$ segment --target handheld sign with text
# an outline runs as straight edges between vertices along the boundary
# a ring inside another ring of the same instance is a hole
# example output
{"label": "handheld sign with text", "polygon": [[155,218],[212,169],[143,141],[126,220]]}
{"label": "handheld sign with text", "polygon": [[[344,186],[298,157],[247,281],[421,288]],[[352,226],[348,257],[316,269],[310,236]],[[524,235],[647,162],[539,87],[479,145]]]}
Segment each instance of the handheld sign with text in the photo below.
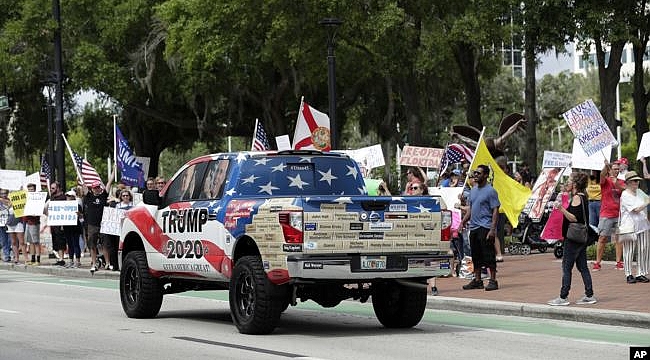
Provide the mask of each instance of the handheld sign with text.
{"label": "handheld sign with text", "polygon": [[416,166],[424,168],[436,168],[440,166],[443,154],[444,154],[444,149],[440,148],[432,148],[420,147],[405,145],[400,156],[399,164],[403,166]]}
{"label": "handheld sign with text", "polygon": [[121,226],[126,210],[109,207],[104,207],[100,230],[101,234],[115,235],[119,236],[121,231]]}
{"label": "handheld sign with text", "polygon": [[26,201],[24,209],[24,216],[39,216],[43,214],[45,206],[45,203],[47,199],[47,192],[26,192]]}
{"label": "handheld sign with text", "polygon": [[78,209],[78,205],[77,201],[73,200],[67,201],[50,201],[48,204],[48,215],[47,222],[49,226],[72,226],[77,225]]}
{"label": "handheld sign with text", "polygon": [[562,114],[569,127],[587,155],[590,156],[600,151],[608,146],[616,146],[617,142],[595,104],[591,98]]}
{"label": "handheld sign with text", "polygon": [[14,211],[15,217],[20,217],[24,216],[24,211],[27,198],[27,192],[24,190],[20,190],[18,191],[14,191],[9,193],[9,198],[11,202]]}

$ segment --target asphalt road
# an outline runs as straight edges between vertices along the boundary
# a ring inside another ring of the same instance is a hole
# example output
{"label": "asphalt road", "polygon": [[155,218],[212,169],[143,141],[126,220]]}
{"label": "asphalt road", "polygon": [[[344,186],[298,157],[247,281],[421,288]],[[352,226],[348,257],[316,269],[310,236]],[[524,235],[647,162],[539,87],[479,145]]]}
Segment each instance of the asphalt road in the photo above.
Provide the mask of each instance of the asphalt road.
{"label": "asphalt road", "polygon": [[112,279],[63,278],[39,274],[0,270],[0,359],[179,359],[284,359],[430,359],[460,358],[509,359],[593,359],[596,353],[598,358],[627,359],[630,345],[650,345],[650,330],[518,317],[459,313],[451,311],[428,310],[422,322],[414,329],[398,330],[384,329],[375,318],[370,304],[346,302],[333,309],[323,309],[310,301],[291,308],[283,315],[280,327],[270,336],[251,336],[239,334],[231,322],[226,292],[195,292],[166,296],[159,316],[155,319],[139,320],[127,318],[121,310],[117,281]]}

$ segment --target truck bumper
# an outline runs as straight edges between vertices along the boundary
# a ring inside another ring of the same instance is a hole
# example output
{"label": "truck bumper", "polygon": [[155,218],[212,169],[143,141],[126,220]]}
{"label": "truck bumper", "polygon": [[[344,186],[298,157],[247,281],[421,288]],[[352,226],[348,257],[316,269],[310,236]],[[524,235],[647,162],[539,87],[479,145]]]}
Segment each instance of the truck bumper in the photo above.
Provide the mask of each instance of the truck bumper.
{"label": "truck bumper", "polygon": [[452,256],[447,254],[401,254],[379,255],[366,254],[358,255],[292,255],[287,258],[287,265],[290,278],[317,279],[364,280],[364,279],[391,278],[438,277],[451,275]]}

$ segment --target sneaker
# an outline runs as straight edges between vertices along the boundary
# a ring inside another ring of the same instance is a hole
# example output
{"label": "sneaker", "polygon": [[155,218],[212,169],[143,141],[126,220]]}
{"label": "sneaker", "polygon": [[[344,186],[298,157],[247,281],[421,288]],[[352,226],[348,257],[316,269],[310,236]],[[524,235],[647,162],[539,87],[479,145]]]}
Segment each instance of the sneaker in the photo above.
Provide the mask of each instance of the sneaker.
{"label": "sneaker", "polygon": [[618,270],[624,270],[623,262],[622,261],[618,261],[615,266],[615,269]]}
{"label": "sneaker", "polygon": [[64,266],[66,264],[64,260],[59,260],[53,264],[56,266]]}
{"label": "sneaker", "polygon": [[113,265],[109,265],[105,267],[107,268],[106,269],[110,271],[113,271],[114,269]]}
{"label": "sneaker", "polygon": [[558,298],[548,301],[547,304],[553,306],[567,306],[569,305],[569,301],[568,300],[564,298],[558,297]]}
{"label": "sneaker", "polygon": [[37,261],[32,264],[35,266],[40,266],[41,264],[41,263]]}
{"label": "sneaker", "polygon": [[601,266],[599,262],[594,262],[593,265],[592,271],[599,271],[601,268]]}
{"label": "sneaker", "polygon": [[497,256],[496,258],[496,262],[501,263],[499,262],[504,262],[504,260],[502,256]]}
{"label": "sneaker", "polygon": [[80,263],[79,262],[76,262],[72,263],[70,267],[74,269],[78,268],[80,267]]}
{"label": "sneaker", "polygon": [[643,275],[640,275],[635,278],[637,282],[646,283],[650,282],[650,278],[649,280],[646,276]]}
{"label": "sneaker", "polygon": [[634,276],[630,275],[628,275],[626,279],[627,283],[629,284],[633,284],[637,282],[636,278]]}
{"label": "sneaker", "polygon": [[90,272],[93,273],[98,270],[97,269],[94,265],[90,268]]}
{"label": "sneaker", "polygon": [[580,305],[595,304],[597,301],[595,297],[593,296],[585,296],[575,302],[577,303],[575,304]]}
{"label": "sneaker", "polygon": [[490,280],[489,279],[488,284],[485,288],[485,291],[489,291],[498,290],[498,282],[495,280]]}
{"label": "sneaker", "polygon": [[437,296],[439,293],[437,287],[433,286],[435,287],[432,287],[431,291],[431,295],[433,296]]}
{"label": "sneaker", "polygon": [[477,289],[483,289],[483,281],[481,280],[472,280],[467,284],[462,287],[464,290]]}

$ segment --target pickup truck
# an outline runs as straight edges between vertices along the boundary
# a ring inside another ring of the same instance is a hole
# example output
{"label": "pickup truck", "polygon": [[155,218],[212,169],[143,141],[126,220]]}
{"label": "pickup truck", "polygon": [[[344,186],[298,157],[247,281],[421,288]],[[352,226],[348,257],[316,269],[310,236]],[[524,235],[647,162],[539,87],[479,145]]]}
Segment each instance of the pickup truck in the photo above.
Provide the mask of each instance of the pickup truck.
{"label": "pickup truck", "polygon": [[357,164],[346,155],[313,151],[282,151],[278,152],[249,152],[216,154],[199,157],[182,166],[159,193],[158,204],[144,202],[128,211],[123,222],[119,247],[121,304],[126,315],[133,318],[150,318],[158,315],[164,295],[193,290],[228,290],[232,319],[239,332],[249,334],[268,334],[278,326],[282,312],[299,301],[312,300],[324,307],[332,307],[349,298],[364,302],[371,298],[376,317],[386,328],[405,328],[417,325],[424,314],[427,299],[426,282],[430,277],[447,276],[451,273],[449,249],[451,214],[445,210],[439,197],[429,196],[384,197],[368,196]]}

